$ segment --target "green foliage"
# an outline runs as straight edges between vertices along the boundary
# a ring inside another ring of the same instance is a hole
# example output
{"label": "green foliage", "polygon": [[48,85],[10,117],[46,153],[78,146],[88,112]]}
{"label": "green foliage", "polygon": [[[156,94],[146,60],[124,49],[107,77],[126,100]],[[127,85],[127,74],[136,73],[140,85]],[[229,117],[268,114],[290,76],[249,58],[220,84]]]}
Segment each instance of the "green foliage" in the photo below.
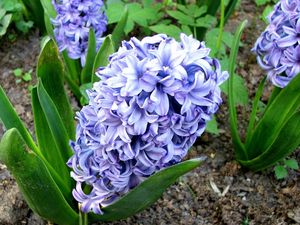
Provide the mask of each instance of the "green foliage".
{"label": "green foliage", "polygon": [[196,158],[165,168],[151,176],[144,181],[138,186],[132,190],[123,197],[113,204],[103,208],[104,213],[102,216],[91,214],[90,217],[91,221],[111,221],[123,219],[132,216],[138,212],[143,210],[152,204],[161,196],[165,189],[175,182],[180,176],[186,173],[199,166],[203,162],[204,158]]}
{"label": "green foliage", "polygon": [[281,162],[277,164],[274,168],[275,175],[277,179],[283,179],[287,177],[288,175],[288,170],[290,169],[294,170],[298,170],[299,169],[299,165],[296,159],[290,158],[292,159],[285,159]]}
{"label": "green foliage", "polygon": [[211,120],[207,123],[206,128],[206,132],[208,132],[212,134],[219,135],[219,131],[217,122],[215,117],[213,116]]}
{"label": "green foliage", "polygon": [[34,22],[35,26],[37,26],[40,30],[42,33],[45,29],[44,16],[44,11],[40,0],[21,0],[23,3],[28,13],[28,18]]}
{"label": "green foliage", "polygon": [[[264,83],[266,78],[260,83],[253,103],[252,112],[250,116],[249,125],[246,134],[246,139],[243,143],[238,131],[238,125],[233,87],[235,64],[238,48],[238,43],[245,24],[243,23],[237,31],[235,37],[229,64],[230,79],[228,87],[229,97],[230,123],[233,143],[235,150],[237,160],[244,166],[252,170],[257,171],[262,170],[271,166],[285,157],[297,148],[300,143],[300,114],[299,110],[300,106],[300,93],[297,91],[300,84],[300,76],[297,76],[283,89],[276,88],[270,98],[267,106],[264,111],[262,117],[257,121],[256,121],[259,101],[263,92]],[[276,172],[277,177],[285,176],[285,170],[281,167],[277,167]],[[288,165],[295,166],[293,163],[288,161]]]}
{"label": "green foliage", "polygon": [[281,165],[277,165],[274,169],[276,178],[278,179],[282,179],[288,176],[288,172],[286,168],[285,167]]}
{"label": "green foliage", "polygon": [[[0,119],[7,130],[0,143],[0,159],[2,163],[5,163],[15,178],[20,189],[23,194],[26,201],[33,211],[42,217],[54,223],[59,224],[74,225],[88,217],[78,212],[78,207],[74,203],[71,191],[75,186],[73,179],[69,175],[70,171],[67,167],[66,162],[72,154],[69,144],[69,140],[74,138],[74,132],[75,126],[71,109],[64,89],[63,82],[64,68],[58,54],[58,50],[55,44],[52,40],[48,40],[45,44],[39,57],[37,69],[38,85],[32,89],[32,102],[34,117],[36,144],[27,130],[0,86]],[[178,177],[190,171],[198,166],[202,163],[203,158],[186,161],[162,170],[147,179],[113,204],[103,208],[104,216],[91,214],[88,215],[91,221],[109,221],[121,219],[131,216],[147,207],[159,198],[165,189],[177,180]],[[22,70],[17,69],[13,72],[18,76],[22,76]],[[113,41],[109,35],[106,39],[109,47]],[[100,64],[105,62],[99,61]]]}
{"label": "green foliage", "polygon": [[32,210],[43,218],[59,224],[74,225],[78,219],[78,215],[69,205],[66,201],[61,192],[62,187],[55,183],[48,169],[42,159],[37,155],[26,145],[19,132],[15,127],[6,132],[1,141],[0,146],[0,158],[1,162],[5,163],[8,168],[12,173],[26,201]]}
{"label": "green foliage", "polygon": [[161,3],[151,3],[151,1],[144,0],[142,3],[134,2],[127,3],[126,1],[116,0],[112,0],[106,2],[107,8],[106,13],[108,17],[108,24],[116,23],[120,21],[123,14],[124,8],[126,7],[128,11],[128,16],[126,25],[124,29],[125,34],[127,34],[133,30],[136,24],[145,28],[146,28],[156,20],[160,20],[164,14],[160,12]]}
{"label": "green foliage", "polygon": [[32,69],[28,70],[30,71],[24,72],[23,71],[21,68],[16,68],[18,69],[13,70],[13,73],[16,78],[17,78],[16,81],[17,84],[21,82],[22,82],[22,80],[25,82],[30,82],[32,79]]}
{"label": "green foliage", "polygon": [[[248,105],[249,101],[247,87],[246,87],[244,79],[240,76],[236,74],[235,73],[232,77],[233,83],[233,90],[234,88],[233,94],[234,102],[236,106],[239,105],[245,106]],[[221,85],[221,89],[224,93],[228,95],[228,85],[229,81],[227,80]]]}
{"label": "green foliage", "polygon": [[22,2],[18,0],[4,0],[0,2],[0,37],[6,34],[7,30],[10,25],[10,24],[14,24],[15,28],[23,33],[27,33],[32,26],[33,26],[33,22],[28,20],[28,12]]}

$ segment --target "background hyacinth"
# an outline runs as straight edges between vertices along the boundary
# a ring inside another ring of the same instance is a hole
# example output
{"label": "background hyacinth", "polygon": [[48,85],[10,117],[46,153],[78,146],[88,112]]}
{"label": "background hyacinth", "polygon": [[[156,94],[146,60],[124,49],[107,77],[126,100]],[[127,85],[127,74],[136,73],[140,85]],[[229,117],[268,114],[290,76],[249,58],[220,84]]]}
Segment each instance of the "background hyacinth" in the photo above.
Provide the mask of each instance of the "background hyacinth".
{"label": "background hyacinth", "polygon": [[54,32],[57,43],[60,51],[67,50],[69,57],[73,59],[81,59],[82,66],[86,65],[85,64],[85,60],[88,44],[89,29],[94,29],[96,38],[96,46],[98,51],[103,41],[102,35],[106,30],[107,18],[102,9],[103,5],[103,0],[52,0],[52,1],[57,13],[57,17],[51,21],[55,27]]}
{"label": "background hyacinth", "polygon": [[279,87],[285,87],[293,77],[295,77],[300,71],[300,49],[299,45],[300,41],[300,0],[282,0],[275,5],[274,10],[268,17],[269,24],[265,31],[261,35],[258,39],[253,50],[258,55],[257,59],[261,67],[267,71],[268,77],[272,82],[275,85]]}
{"label": "background hyacinth", "polygon": [[[146,37],[140,41],[133,37],[129,42],[123,41],[122,45],[117,52],[110,57],[110,62],[108,66],[100,69],[97,74],[102,81],[94,83],[93,89],[88,91],[89,99],[89,105],[85,106],[77,114],[78,123],[76,141],[71,143],[74,153],[67,164],[73,169],[72,177],[77,181],[77,185],[73,192],[75,199],[82,204],[82,211],[87,212],[91,211],[101,215],[101,207],[109,204],[127,192],[156,171],[181,161],[198,136],[202,134],[205,129],[206,123],[217,110],[222,100],[219,86],[228,76],[228,72],[222,72],[218,60],[209,57],[210,48],[205,48],[205,44],[183,34],[180,42],[161,34],[150,37]],[[82,183],[88,184],[92,188],[88,194],[84,193]]]}

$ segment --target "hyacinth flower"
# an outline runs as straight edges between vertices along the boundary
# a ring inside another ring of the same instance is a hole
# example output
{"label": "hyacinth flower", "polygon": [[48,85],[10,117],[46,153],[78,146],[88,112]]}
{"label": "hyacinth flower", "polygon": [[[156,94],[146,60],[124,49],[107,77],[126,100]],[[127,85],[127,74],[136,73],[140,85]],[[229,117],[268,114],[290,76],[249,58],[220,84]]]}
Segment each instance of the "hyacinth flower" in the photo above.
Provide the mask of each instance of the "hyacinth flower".
{"label": "hyacinth flower", "polygon": [[[132,37],[130,41],[124,41],[118,51],[110,57],[109,65],[98,70],[97,74],[101,81],[94,83],[93,88],[88,91],[89,103],[77,115],[78,124],[76,134],[76,141],[71,144],[74,154],[67,164],[73,169],[72,176],[78,183],[73,191],[73,197],[82,205],[81,210],[86,213],[91,211],[97,214],[103,214],[101,209],[115,202],[150,176],[158,171],[181,161],[195,141],[205,131],[206,123],[217,110],[222,101],[219,85],[228,77],[228,72],[222,72],[218,60],[209,57],[210,49],[205,47],[204,43],[182,33],[179,42],[162,34],[149,37],[145,37],[141,41]],[[87,185],[91,188],[88,193],[84,192],[82,187]]]}
{"label": "hyacinth flower", "polygon": [[115,51],[114,46],[118,46],[124,33],[123,31],[126,24],[128,12],[125,7],[124,13],[118,23],[114,28],[112,34],[106,36],[105,33],[107,29],[107,17],[105,13],[105,8],[102,0],[52,0],[52,4],[46,1],[41,1],[45,12],[45,21],[48,35],[56,42],[64,60],[65,74],[65,79],[74,95],[81,104],[85,104],[86,90],[89,87],[96,77],[93,75],[98,67],[106,65],[108,56]]}
{"label": "hyacinth flower", "polygon": [[[274,6],[274,10],[269,17],[270,24],[258,39],[253,50],[258,55],[257,59],[260,66],[267,72],[267,76],[261,81],[252,104],[252,111],[250,117],[245,139],[243,141],[239,134],[236,110],[234,106],[233,89],[233,79],[230,77],[229,88],[229,99],[230,119],[232,138],[237,160],[244,166],[252,170],[257,171],[265,169],[277,163],[282,160],[297,148],[300,144],[300,114],[299,110],[300,106],[300,94],[299,89],[300,85],[299,66],[299,46],[297,36],[299,28],[299,9],[300,5],[299,1],[287,0],[283,0]],[[259,102],[262,95],[266,79],[269,79],[275,86],[262,115],[257,115]],[[236,59],[239,41],[241,33],[245,26],[246,22],[244,22],[237,31],[234,45],[230,60],[231,67],[230,74],[234,73],[234,63]]]}
{"label": "hyacinth flower", "polygon": [[90,0],[52,0],[54,6],[57,13],[57,17],[51,21],[54,26],[54,35],[60,51],[67,50],[68,56],[72,59],[80,59],[82,67],[84,66],[86,61],[86,57],[88,48],[89,34],[90,29],[94,29],[96,44],[96,51],[99,49],[104,39],[103,35],[106,30],[107,22],[107,18],[103,10],[103,1],[101,0],[94,1]]}
{"label": "hyacinth flower", "polygon": [[222,72],[218,60],[209,57],[209,50],[204,43],[182,34],[180,42],[161,34],[139,40],[135,38],[124,42],[117,52],[110,56],[108,66],[98,68],[97,75],[102,80],[94,83],[93,88],[88,91],[89,102],[76,116],[78,123],[75,137],[75,129],[72,112],[64,88],[62,76],[64,72],[63,63],[60,59],[58,49],[52,39],[46,43],[39,58],[37,70],[38,84],[31,92],[34,117],[36,142],[25,127],[1,87],[0,90],[0,118],[7,130],[0,143],[0,159],[13,174],[24,197],[31,209],[41,217],[53,223],[71,225],[92,223],[98,221],[112,221],[127,218],[149,206],[161,196],[164,190],[172,184],[182,175],[199,166],[204,161],[202,157],[181,162],[196,139],[204,132],[206,123],[217,110],[222,101],[219,85],[228,77],[227,72]]}
{"label": "hyacinth flower", "polygon": [[257,55],[257,59],[260,66],[267,72],[268,78],[276,87],[284,88],[300,71],[300,46],[299,48],[300,40],[300,2],[296,0],[281,0],[276,4],[272,13],[268,17],[269,24],[265,30],[257,40],[253,49],[253,50]]}

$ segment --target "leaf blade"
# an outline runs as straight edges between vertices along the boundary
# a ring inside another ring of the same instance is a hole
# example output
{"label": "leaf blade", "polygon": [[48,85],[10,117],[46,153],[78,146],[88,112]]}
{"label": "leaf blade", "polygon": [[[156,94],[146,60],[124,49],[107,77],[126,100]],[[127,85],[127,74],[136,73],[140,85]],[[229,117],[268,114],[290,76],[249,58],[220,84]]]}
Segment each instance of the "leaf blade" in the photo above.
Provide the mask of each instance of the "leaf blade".
{"label": "leaf blade", "polygon": [[72,139],[75,137],[75,125],[73,117],[74,117],[72,109],[68,98],[66,93],[64,89],[64,75],[65,71],[64,70],[63,63],[59,57],[58,49],[55,44],[53,40],[49,40],[45,45],[41,52],[41,53],[38,59],[37,72],[37,77],[41,79],[44,87],[47,92],[51,98],[56,107],[58,111],[60,116],[64,122],[65,127],[68,133],[69,138]]}
{"label": "leaf blade", "polygon": [[[107,207],[103,208],[104,215],[98,216],[94,214],[90,214],[91,221],[111,221],[125,218],[131,216],[147,207],[159,198],[165,189],[175,182],[178,177],[186,173],[199,166],[203,162],[204,158],[199,158],[186,161],[164,169],[151,176],[143,182],[138,186],[128,193],[122,198],[113,204]],[[133,201],[136,204],[132,204]]]}
{"label": "leaf blade", "polygon": [[12,173],[22,193],[30,207],[34,212],[38,214],[43,218],[59,224],[71,225],[75,224],[78,219],[78,215],[68,204],[61,193],[58,187],[53,180],[47,168],[43,162],[35,153],[31,152],[26,149],[26,145],[24,141],[21,137],[17,129],[13,128],[6,132],[0,144],[0,158],[7,166]]}
{"label": "leaf blade", "polygon": [[96,40],[95,31],[92,29],[90,29],[89,32],[88,45],[88,49],[86,57],[86,61],[82,71],[81,74],[81,84],[88,83],[92,81],[93,71],[93,65],[96,55]]}
{"label": "leaf blade", "polygon": [[39,150],[35,144],[32,137],[19,117],[5,93],[1,85],[0,87],[0,109],[1,107],[0,114],[0,118],[6,129],[16,128],[18,130],[28,146],[36,152],[39,152]]}
{"label": "leaf blade", "polygon": [[103,42],[100,49],[97,54],[94,61],[93,70],[92,82],[94,82],[98,80],[99,79],[95,74],[96,71],[99,67],[108,65],[109,60],[109,56],[114,53],[115,50],[112,37],[111,35],[108,35]]}

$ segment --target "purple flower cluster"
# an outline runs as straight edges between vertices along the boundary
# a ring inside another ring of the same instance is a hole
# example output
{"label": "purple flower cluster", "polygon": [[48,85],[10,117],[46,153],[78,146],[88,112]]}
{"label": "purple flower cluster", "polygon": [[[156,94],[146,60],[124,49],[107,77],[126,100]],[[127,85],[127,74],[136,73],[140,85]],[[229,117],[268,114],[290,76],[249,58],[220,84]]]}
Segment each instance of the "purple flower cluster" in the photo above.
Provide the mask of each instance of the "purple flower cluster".
{"label": "purple flower cluster", "polygon": [[[73,192],[75,199],[82,204],[82,211],[87,212],[91,211],[101,215],[101,207],[107,206],[158,170],[181,161],[195,141],[205,130],[206,123],[217,110],[222,101],[219,85],[228,78],[228,73],[221,71],[219,61],[209,57],[210,49],[205,47],[204,43],[182,34],[180,43],[162,34],[146,37],[140,41],[132,37],[130,41],[123,41],[122,45],[117,52],[110,56],[110,62],[108,66],[98,70],[97,74],[102,81],[94,83],[93,89],[88,91],[89,99],[89,105],[85,106],[77,114],[78,121],[76,141],[71,143],[74,153],[67,164],[73,169],[71,176],[77,181],[77,185]],[[88,184],[91,188],[90,193],[84,193],[82,189],[82,183]]]}
{"label": "purple flower cluster", "polygon": [[285,87],[293,77],[300,73],[300,49],[299,45],[300,41],[300,0],[282,0],[275,5],[274,10],[268,17],[269,24],[265,31],[261,35],[258,39],[253,50],[258,55],[257,59],[260,66],[268,72],[268,77],[274,85],[281,87]]}
{"label": "purple flower cluster", "polygon": [[85,60],[88,46],[88,38],[90,29],[94,29],[96,38],[96,46],[98,51],[103,41],[102,35],[106,30],[107,18],[102,9],[103,5],[103,1],[101,0],[51,0],[56,10],[57,14],[56,18],[51,20],[55,28],[54,31],[55,37],[60,51],[67,50],[69,57],[73,59],[81,59],[82,66],[86,65],[85,64]]}

